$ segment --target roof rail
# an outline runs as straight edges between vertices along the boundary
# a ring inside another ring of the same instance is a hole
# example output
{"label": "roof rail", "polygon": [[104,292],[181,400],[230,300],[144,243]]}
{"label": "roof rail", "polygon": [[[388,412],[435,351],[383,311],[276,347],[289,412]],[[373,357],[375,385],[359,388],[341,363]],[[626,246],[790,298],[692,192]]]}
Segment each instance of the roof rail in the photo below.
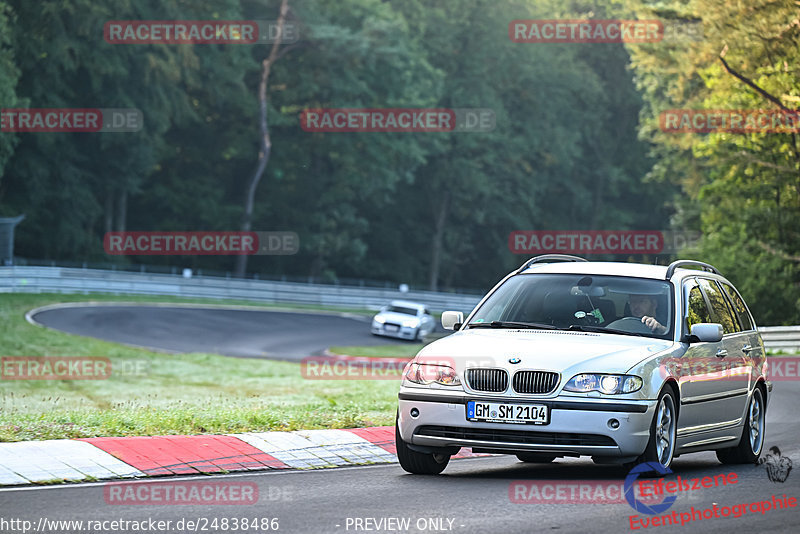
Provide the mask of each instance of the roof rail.
{"label": "roof rail", "polygon": [[668,280],[672,277],[676,269],[688,266],[699,267],[704,271],[722,275],[715,267],[707,263],[693,260],[678,260],[673,262],[668,266],[665,279]]}
{"label": "roof rail", "polygon": [[575,256],[560,254],[546,254],[537,256],[526,261],[516,272],[520,273],[527,269],[535,263],[539,263],[559,261],[564,262],[589,262],[584,258]]}

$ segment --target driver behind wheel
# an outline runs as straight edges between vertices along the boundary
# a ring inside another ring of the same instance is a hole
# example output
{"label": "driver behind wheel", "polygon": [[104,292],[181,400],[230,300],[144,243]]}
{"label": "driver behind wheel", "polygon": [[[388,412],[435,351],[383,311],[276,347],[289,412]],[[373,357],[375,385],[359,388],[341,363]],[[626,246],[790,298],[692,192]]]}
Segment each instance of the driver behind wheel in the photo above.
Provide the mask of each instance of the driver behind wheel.
{"label": "driver behind wheel", "polygon": [[660,334],[666,334],[667,328],[656,319],[657,298],[653,295],[639,294],[629,294],[629,302],[630,310],[633,317],[641,318],[641,322],[649,328],[653,333]]}

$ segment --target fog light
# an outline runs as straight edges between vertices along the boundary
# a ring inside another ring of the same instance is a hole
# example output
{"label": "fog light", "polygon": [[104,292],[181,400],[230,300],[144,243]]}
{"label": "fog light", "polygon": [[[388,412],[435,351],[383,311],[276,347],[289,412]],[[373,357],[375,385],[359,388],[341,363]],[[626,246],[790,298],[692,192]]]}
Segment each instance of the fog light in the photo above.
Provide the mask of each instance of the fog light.
{"label": "fog light", "polygon": [[610,419],[608,422],[608,426],[612,429],[616,430],[620,426],[620,422],[616,419]]}
{"label": "fog light", "polygon": [[410,414],[412,418],[417,418],[419,415],[419,411],[417,408],[413,408],[410,410]]}

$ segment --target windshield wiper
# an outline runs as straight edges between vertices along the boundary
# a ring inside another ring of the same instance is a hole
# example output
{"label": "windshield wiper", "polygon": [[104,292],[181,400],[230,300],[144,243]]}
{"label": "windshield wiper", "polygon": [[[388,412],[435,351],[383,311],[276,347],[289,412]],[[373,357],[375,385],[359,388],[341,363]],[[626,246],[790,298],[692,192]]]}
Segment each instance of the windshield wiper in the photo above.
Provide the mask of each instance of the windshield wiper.
{"label": "windshield wiper", "polygon": [[485,322],[476,323],[478,322],[469,323],[468,326],[478,328],[509,328],[532,329],[541,329],[552,330],[556,329],[554,326],[540,323],[517,322],[505,321],[492,321],[487,323]]}
{"label": "windshield wiper", "polygon": [[601,333],[608,333],[641,337],[648,337],[644,335],[645,334],[621,330],[601,327],[593,326],[581,325],[577,325],[573,324],[563,330],[574,331],[579,331]]}

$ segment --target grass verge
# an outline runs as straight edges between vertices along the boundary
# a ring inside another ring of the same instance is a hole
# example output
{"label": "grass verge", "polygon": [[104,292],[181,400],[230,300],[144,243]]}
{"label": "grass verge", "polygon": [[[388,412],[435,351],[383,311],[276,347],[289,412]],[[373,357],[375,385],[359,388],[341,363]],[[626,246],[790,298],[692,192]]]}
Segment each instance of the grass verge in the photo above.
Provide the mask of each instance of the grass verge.
{"label": "grass verge", "polygon": [[385,345],[377,346],[333,346],[328,349],[332,354],[367,357],[408,358],[410,359],[415,356],[424,345],[417,343],[410,343],[408,344]]}
{"label": "grass verge", "polygon": [[397,381],[331,380],[310,380],[302,378],[299,364],[264,360],[231,358],[212,354],[164,354],[36,327],[26,322],[23,315],[32,308],[62,302],[107,301],[222,303],[214,300],[92,295],[0,294],[0,356],[102,356],[111,359],[113,369],[121,369],[104,380],[0,380],[0,441],[11,441],[110,436],[216,433],[324,428],[341,428],[393,424],[398,386]]}

